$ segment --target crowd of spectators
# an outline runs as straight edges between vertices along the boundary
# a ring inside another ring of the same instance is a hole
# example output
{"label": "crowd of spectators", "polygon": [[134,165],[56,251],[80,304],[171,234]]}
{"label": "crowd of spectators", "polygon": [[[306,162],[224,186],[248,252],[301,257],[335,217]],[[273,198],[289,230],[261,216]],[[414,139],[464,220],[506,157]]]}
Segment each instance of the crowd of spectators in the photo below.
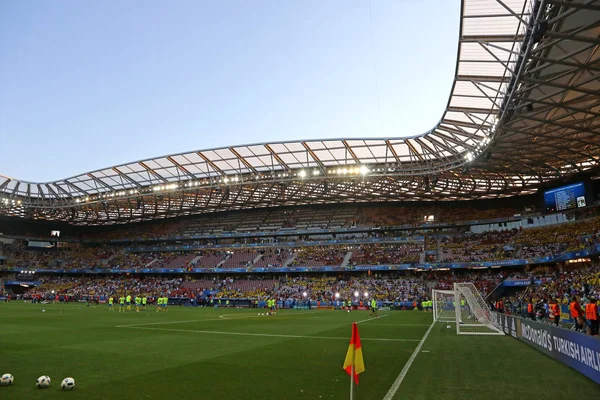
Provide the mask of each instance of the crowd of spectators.
{"label": "crowd of spectators", "polygon": [[513,242],[514,238],[519,230],[515,230],[493,231],[476,234],[468,234],[442,237],[439,242],[441,252],[440,257],[441,261],[450,263],[461,262],[472,262],[501,260],[515,258],[515,248]]}
{"label": "crowd of spectators", "polygon": [[[15,240],[11,243],[3,243],[0,249],[0,268],[77,269],[122,269],[163,268],[168,269],[219,268],[241,268],[250,271],[254,268],[278,268],[283,266],[298,267],[374,265],[387,265],[441,262],[448,263],[495,261],[511,259],[526,259],[561,254],[568,251],[578,251],[600,242],[600,217],[588,219],[536,228],[503,230],[480,233],[429,234],[424,241],[385,243],[370,243],[366,237],[367,243],[360,244],[361,238],[355,238],[357,243],[324,245],[309,242],[319,239],[318,235],[301,237],[305,244],[294,247],[241,247],[249,239],[226,239],[232,247],[228,249],[223,247],[198,250],[156,252],[154,248],[132,252],[122,245],[71,243],[61,243],[61,247],[43,248],[27,248],[25,240]],[[387,238],[386,234],[381,233],[383,241]],[[287,237],[281,240],[293,240]]]}
{"label": "crowd of spectators", "polygon": [[[446,206],[416,206],[399,204],[382,206],[364,205],[348,205],[321,207],[305,207],[240,211],[233,213],[218,213],[193,216],[182,219],[163,220],[107,227],[83,228],[70,228],[62,231],[61,238],[96,241],[123,240],[138,240],[193,236],[198,235],[217,235],[227,231],[239,233],[288,231],[292,229],[310,230],[361,227],[416,227],[433,223],[450,223],[488,220],[509,217],[527,211],[527,206],[519,210],[510,207],[482,208],[466,207],[460,204],[450,204]],[[48,229],[32,225],[23,228],[16,224],[6,227],[10,230],[3,232],[19,236],[40,237],[49,235]]]}
{"label": "crowd of spectators", "polygon": [[588,304],[594,305],[600,298],[600,266],[595,263],[590,266],[581,267],[573,266],[560,269],[549,267],[539,267],[533,270],[529,274],[511,277],[507,279],[529,279],[530,283],[524,291],[511,294],[500,298],[491,305],[498,311],[521,316],[543,322],[559,325],[565,315],[569,316],[573,321],[567,325],[573,329],[597,336],[599,318],[597,306],[595,311],[587,309]]}
{"label": "crowd of spectators", "polygon": [[115,297],[127,295],[137,295],[151,297],[165,296],[176,297],[183,296],[191,292],[182,286],[183,278],[151,277],[143,278],[120,275],[112,275],[109,277],[99,277],[95,276],[79,277],[43,277],[41,285],[29,291],[30,294],[52,299],[56,296],[62,297],[66,296],[77,299],[94,297],[100,298]]}
{"label": "crowd of spectators", "polygon": [[526,229],[519,233],[515,238],[515,244],[520,247],[520,254],[522,258],[539,257],[542,255],[558,254],[569,251],[577,251],[599,242],[600,236],[600,217],[544,227]]}
{"label": "crowd of spectators", "polygon": [[407,243],[403,244],[390,243],[386,244],[366,244],[354,247],[352,255],[349,261],[349,265],[390,265],[418,263],[423,249],[421,244],[417,243]]}
{"label": "crowd of spectators", "polygon": [[399,205],[397,206],[367,207],[360,210],[357,217],[359,225],[368,226],[390,227],[401,226],[419,226],[430,223],[455,223],[457,222],[489,220],[501,218],[509,218],[521,212],[512,208],[491,208],[481,209],[469,207],[457,207],[405,206]]}
{"label": "crowd of spectators", "polygon": [[275,297],[284,300],[301,300],[307,297],[313,300],[327,301],[336,300],[345,301],[374,299],[388,302],[415,301],[427,295],[427,286],[425,281],[419,278],[400,275],[389,275],[384,277],[350,277],[346,278],[326,277],[294,277],[282,281],[274,293]]}
{"label": "crowd of spectators", "polygon": [[313,246],[294,249],[294,257],[289,265],[292,266],[341,266],[345,256],[349,251],[348,247],[340,246]]}

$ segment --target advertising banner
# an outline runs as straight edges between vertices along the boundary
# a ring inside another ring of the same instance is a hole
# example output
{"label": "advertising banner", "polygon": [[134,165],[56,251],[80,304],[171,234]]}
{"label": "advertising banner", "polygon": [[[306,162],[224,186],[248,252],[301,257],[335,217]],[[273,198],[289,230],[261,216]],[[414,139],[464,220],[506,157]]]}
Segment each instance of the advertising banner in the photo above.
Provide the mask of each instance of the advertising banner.
{"label": "advertising banner", "polygon": [[509,335],[529,345],[576,370],[594,381],[600,385],[600,338],[546,324],[513,316],[493,312],[495,325]]}

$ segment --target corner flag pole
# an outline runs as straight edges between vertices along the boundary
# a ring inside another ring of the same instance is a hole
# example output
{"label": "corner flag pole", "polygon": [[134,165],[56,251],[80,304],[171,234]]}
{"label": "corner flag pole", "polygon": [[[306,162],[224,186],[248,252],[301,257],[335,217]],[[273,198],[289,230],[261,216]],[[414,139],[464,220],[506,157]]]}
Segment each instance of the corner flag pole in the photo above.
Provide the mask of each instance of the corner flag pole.
{"label": "corner flag pole", "polygon": [[354,374],[354,359],[351,368],[351,372],[350,379],[351,383],[350,390],[350,400],[354,400],[354,378],[353,380]]}
{"label": "corner flag pole", "polygon": [[360,340],[357,324],[353,322],[352,327],[352,335],[344,363],[343,368],[350,376],[351,383],[350,390],[350,400],[354,400],[354,386],[358,384],[358,374],[362,373],[365,369]]}

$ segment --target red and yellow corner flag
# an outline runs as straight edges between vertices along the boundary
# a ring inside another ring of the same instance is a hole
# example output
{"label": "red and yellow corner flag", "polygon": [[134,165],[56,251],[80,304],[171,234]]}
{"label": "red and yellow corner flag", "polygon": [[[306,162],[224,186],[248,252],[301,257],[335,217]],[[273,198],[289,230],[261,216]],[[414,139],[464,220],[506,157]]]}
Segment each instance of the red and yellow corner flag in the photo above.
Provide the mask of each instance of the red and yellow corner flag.
{"label": "red and yellow corner flag", "polygon": [[352,365],[354,365],[354,375],[353,377],[356,384],[358,385],[359,380],[357,375],[365,371],[364,360],[363,361],[362,349],[358,328],[355,321],[352,326],[352,334],[348,350],[346,356],[343,368],[349,375],[352,374]]}

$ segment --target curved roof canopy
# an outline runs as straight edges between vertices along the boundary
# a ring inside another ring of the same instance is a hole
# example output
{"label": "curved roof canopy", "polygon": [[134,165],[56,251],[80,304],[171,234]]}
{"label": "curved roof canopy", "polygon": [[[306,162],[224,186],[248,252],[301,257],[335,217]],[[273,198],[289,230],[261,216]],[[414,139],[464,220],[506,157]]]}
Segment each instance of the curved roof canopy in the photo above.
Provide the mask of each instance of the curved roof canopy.
{"label": "curved roof canopy", "polygon": [[454,82],[446,110],[438,124],[426,134],[402,139],[390,138],[338,139],[266,143],[196,151],[143,160],[91,172],[54,182],[36,183],[0,176],[0,214],[67,221],[76,224],[107,224],[223,210],[288,205],[361,201],[417,200],[456,200],[494,197],[533,193],[542,183],[597,167],[600,141],[600,1],[463,0],[457,62]]}

